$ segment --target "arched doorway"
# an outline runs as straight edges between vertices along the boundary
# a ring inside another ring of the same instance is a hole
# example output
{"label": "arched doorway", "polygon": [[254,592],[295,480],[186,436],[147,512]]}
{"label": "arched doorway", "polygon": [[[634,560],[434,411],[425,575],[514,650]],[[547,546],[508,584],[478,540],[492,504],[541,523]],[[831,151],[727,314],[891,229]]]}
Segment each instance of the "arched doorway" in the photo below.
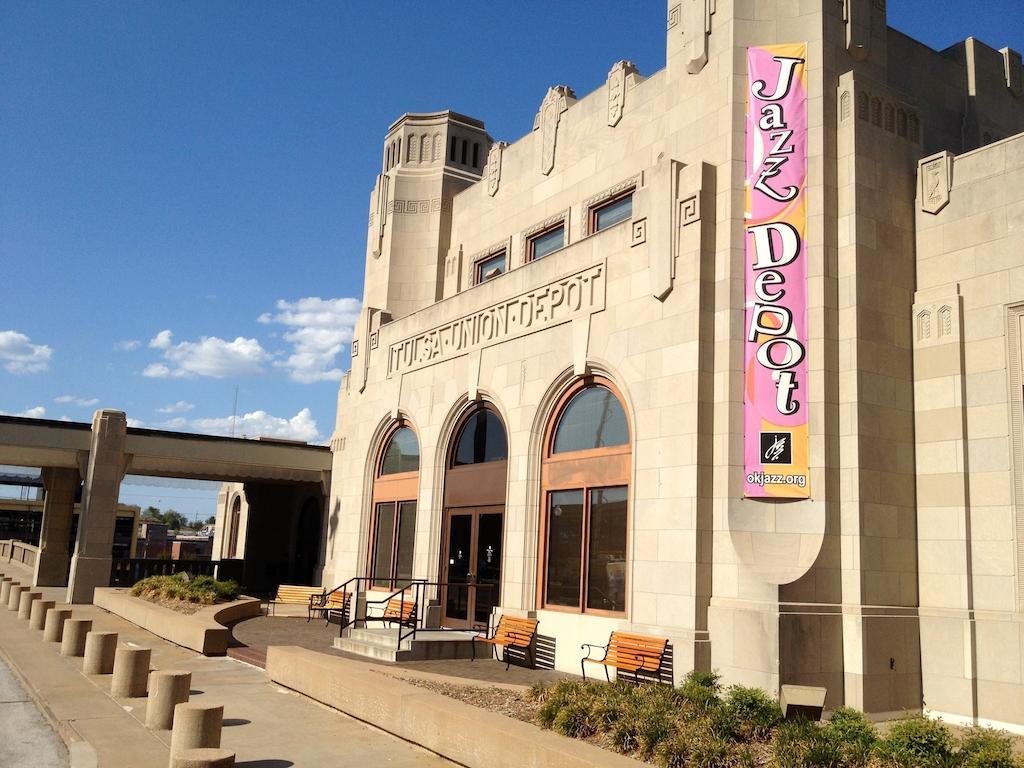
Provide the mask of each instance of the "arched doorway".
{"label": "arched doorway", "polygon": [[575,383],[561,398],[546,429],[542,470],[542,496],[538,590],[539,607],[570,612],[622,617],[626,616],[629,486],[631,455],[628,420],[617,393],[609,380],[590,376]]}
{"label": "arched doorway", "polygon": [[413,576],[413,566],[420,452],[417,436],[410,427],[398,421],[386,435],[376,464],[372,503],[367,574],[375,587],[394,589],[409,582]]}
{"label": "arched doorway", "polygon": [[500,602],[502,548],[508,456],[506,431],[499,416],[489,404],[482,403],[472,407],[463,417],[455,431],[447,459],[444,487],[444,523],[442,543],[441,592],[442,624],[451,627],[470,627],[487,623],[492,611]]}
{"label": "arched doorway", "polygon": [[292,582],[298,584],[313,584],[316,580],[316,568],[319,562],[322,527],[322,514],[321,505],[317,498],[310,497],[304,503],[299,512],[296,531],[295,554],[292,571]]}

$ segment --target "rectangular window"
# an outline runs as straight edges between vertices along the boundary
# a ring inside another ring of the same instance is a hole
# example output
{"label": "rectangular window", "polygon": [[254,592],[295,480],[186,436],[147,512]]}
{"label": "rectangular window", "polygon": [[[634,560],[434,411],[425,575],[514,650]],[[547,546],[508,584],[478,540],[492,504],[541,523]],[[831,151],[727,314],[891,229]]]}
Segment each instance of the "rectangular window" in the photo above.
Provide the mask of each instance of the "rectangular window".
{"label": "rectangular window", "polygon": [[582,490],[552,492],[549,497],[546,600],[547,604],[578,608],[580,604],[581,574],[582,568],[581,554],[583,537],[584,497]]}
{"label": "rectangular window", "polygon": [[541,258],[565,246],[565,228],[563,222],[549,229],[530,237],[527,244],[527,261],[532,261]]}
{"label": "rectangular window", "polygon": [[586,611],[625,613],[626,600],[627,486],[556,491],[549,493],[548,505],[544,604]]}
{"label": "rectangular window", "polygon": [[632,199],[633,193],[631,189],[628,193],[594,207],[590,212],[590,232],[594,233],[608,228],[623,221],[630,219],[632,215]]}
{"label": "rectangular window", "polygon": [[479,284],[505,273],[506,269],[506,251],[502,250],[477,261],[474,267],[474,284]]}
{"label": "rectangular window", "polygon": [[391,589],[398,588],[408,583],[412,578],[415,535],[416,501],[378,503],[375,508],[374,539],[371,562],[371,574],[374,586]]}

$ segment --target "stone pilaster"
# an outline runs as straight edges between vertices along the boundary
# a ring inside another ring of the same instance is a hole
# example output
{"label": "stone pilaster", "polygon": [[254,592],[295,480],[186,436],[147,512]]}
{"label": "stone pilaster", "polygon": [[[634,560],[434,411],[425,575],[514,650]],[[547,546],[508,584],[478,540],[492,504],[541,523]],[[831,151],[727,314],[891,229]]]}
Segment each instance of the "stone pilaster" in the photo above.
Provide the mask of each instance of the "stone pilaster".
{"label": "stone pilaster", "polygon": [[33,586],[66,586],[70,557],[69,542],[75,495],[80,482],[78,470],[63,468],[44,468],[42,473],[46,493],[43,506],[43,514],[39,544],[40,548],[36,563]]}
{"label": "stone pilaster", "polygon": [[122,411],[102,410],[96,412],[93,419],[91,445],[82,499],[75,551],[72,560],[66,601],[70,603],[88,603],[92,601],[94,588],[109,584],[113,538],[119,489],[126,467],[125,447],[127,430],[126,417]]}

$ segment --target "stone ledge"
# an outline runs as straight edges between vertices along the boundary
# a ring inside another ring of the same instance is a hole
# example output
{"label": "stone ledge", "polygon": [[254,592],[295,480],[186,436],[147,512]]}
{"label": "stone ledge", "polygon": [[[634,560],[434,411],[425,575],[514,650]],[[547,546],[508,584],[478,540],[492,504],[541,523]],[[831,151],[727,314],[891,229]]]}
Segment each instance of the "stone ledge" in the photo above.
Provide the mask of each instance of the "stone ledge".
{"label": "stone ledge", "polygon": [[217,656],[226,654],[231,631],[224,624],[261,614],[261,603],[257,599],[245,598],[228,603],[205,607],[193,615],[183,614],[143,599],[130,595],[129,590],[122,588],[96,588],[93,602],[97,606],[117,615],[156,635],[176,644],[196,651],[206,656]]}
{"label": "stone ledge", "polygon": [[293,646],[271,646],[267,652],[266,673],[276,682],[464,766],[484,768],[509,764],[509,755],[515,755],[515,764],[541,768],[636,768],[645,764],[577,740],[566,738],[527,723],[484,710],[367,669],[361,663]]}

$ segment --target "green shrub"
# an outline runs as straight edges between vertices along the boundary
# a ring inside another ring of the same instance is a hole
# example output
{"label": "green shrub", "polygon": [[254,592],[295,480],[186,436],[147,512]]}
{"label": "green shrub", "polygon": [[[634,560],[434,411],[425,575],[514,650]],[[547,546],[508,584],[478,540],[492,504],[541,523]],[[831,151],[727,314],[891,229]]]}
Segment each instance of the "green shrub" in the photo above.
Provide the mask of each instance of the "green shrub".
{"label": "green shrub", "polygon": [[806,755],[812,743],[817,737],[817,726],[813,723],[800,719],[782,722],[775,730],[772,741],[772,752],[775,765],[779,768],[801,768],[805,765]]}
{"label": "green shrub", "polygon": [[830,719],[823,729],[828,737],[840,743],[853,743],[870,747],[877,741],[877,734],[873,725],[863,713],[855,709],[847,707],[839,707],[833,713]]}
{"label": "green shrub", "polygon": [[208,604],[236,599],[241,589],[234,580],[218,581],[209,576],[199,576],[189,580],[184,572],[171,575],[152,576],[142,579],[132,587],[131,594],[149,599],[175,599],[193,603]]}
{"label": "green shrub", "polygon": [[678,690],[677,695],[684,707],[696,714],[707,712],[716,708],[721,704],[719,696],[721,688],[720,677],[717,673],[692,670],[686,677]]}
{"label": "green shrub", "polygon": [[694,733],[691,741],[688,765],[694,768],[727,768],[736,762],[733,746],[725,739],[707,730],[699,730]]}
{"label": "green shrub", "polygon": [[875,753],[884,764],[901,768],[942,768],[946,766],[956,765],[957,761],[954,750],[955,742],[951,733],[940,721],[928,719],[922,715],[915,715],[894,724],[885,738],[878,741],[875,748]]}
{"label": "green shrub", "polygon": [[777,702],[760,689],[734,685],[728,689],[724,703],[726,719],[731,720],[729,724],[733,737],[743,740],[766,738],[781,719],[782,713]]}
{"label": "green shrub", "polygon": [[958,757],[963,768],[1019,768],[1024,761],[1016,761],[1013,754],[1012,742],[1009,737],[1002,732],[984,728],[976,727],[970,729],[966,735],[961,739]]}
{"label": "green shrub", "polygon": [[552,730],[564,736],[576,738],[586,738],[598,732],[598,721],[594,714],[592,707],[592,702],[581,697],[567,703],[559,709],[552,722]]}
{"label": "green shrub", "polygon": [[592,698],[594,684],[573,680],[561,680],[549,689],[547,697],[538,711],[538,720],[543,727],[552,728],[560,710],[572,703],[577,705],[580,701]]}

